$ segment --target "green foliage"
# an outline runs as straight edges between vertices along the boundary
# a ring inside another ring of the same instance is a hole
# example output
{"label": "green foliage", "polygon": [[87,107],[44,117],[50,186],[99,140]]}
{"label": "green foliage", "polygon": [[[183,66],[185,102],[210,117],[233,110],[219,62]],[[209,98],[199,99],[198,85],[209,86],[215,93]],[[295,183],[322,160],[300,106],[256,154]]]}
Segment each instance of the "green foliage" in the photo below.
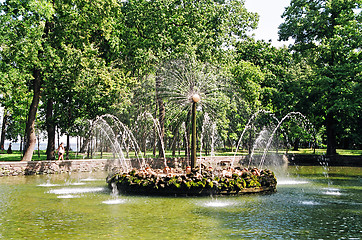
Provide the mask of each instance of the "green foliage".
{"label": "green foliage", "polygon": [[260,69],[260,67],[254,65],[253,63],[242,60],[236,64],[232,70],[233,78],[234,83],[237,87],[236,91],[241,95],[241,98],[248,102],[248,103],[253,109],[257,109],[260,105],[260,101],[261,85],[264,79],[264,75]]}
{"label": "green foliage", "polygon": [[[285,40],[293,37],[292,53],[285,48],[276,48],[263,41],[258,41],[246,36],[248,30],[256,28],[258,14],[248,12],[243,1],[234,0],[226,1],[131,0],[127,1],[99,0],[90,1],[82,0],[69,1],[59,0],[7,0],[0,3],[0,102],[10,116],[6,139],[15,139],[23,135],[34,84],[34,70],[39,71],[41,76],[41,110],[38,114],[38,128],[47,129],[41,124],[57,126],[63,134],[80,135],[85,131],[85,120],[111,112],[132,128],[132,124],[142,127],[137,136],[146,148],[146,139],[155,137],[151,131],[146,131],[154,125],[146,118],[141,124],[137,117],[146,111],[156,115],[156,78],[170,71],[165,66],[172,59],[184,59],[188,56],[193,74],[203,72],[204,86],[195,84],[190,89],[205,92],[198,118],[198,133],[202,132],[202,123],[207,111],[216,125],[220,141],[226,146],[234,147],[246,123],[252,114],[261,109],[273,112],[278,118],[292,111],[298,111],[306,115],[317,128],[315,137],[293,125],[283,126],[290,140],[315,138],[322,144],[326,144],[326,132],[331,132],[331,121],[335,136],[328,134],[328,138],[336,138],[339,147],[358,148],[362,142],[360,125],[362,100],[358,96],[362,95],[361,78],[361,1],[345,0],[293,0],[283,15],[285,21],[280,27],[280,39]],[[166,137],[175,139],[178,133],[185,137],[185,129],[181,130],[181,121],[186,121],[188,116],[187,97],[183,97],[181,107],[171,97],[164,94],[166,107]],[[48,99],[54,104],[52,119],[44,119]],[[175,91],[176,86],[185,86],[186,79],[169,86]],[[250,132],[250,141],[256,133]],[[259,126],[255,126],[255,131],[260,131]],[[332,121],[327,120],[332,115]]]}
{"label": "green foliage", "polygon": [[[362,39],[361,28],[362,17],[361,10],[361,1],[351,0],[336,0],[328,1],[324,0],[312,1],[297,1],[291,1],[291,5],[287,8],[283,15],[285,21],[280,27],[279,35],[282,40],[292,38],[296,41],[292,48],[299,54],[307,59],[314,73],[313,80],[304,82],[301,88],[305,97],[309,98],[308,103],[310,106],[309,110],[311,117],[319,121],[319,128],[322,124],[326,126],[328,141],[327,155],[333,153],[337,147],[336,142],[336,137],[346,135],[340,131],[340,126],[349,125],[347,122],[361,121],[360,111],[361,99],[351,97],[361,95],[361,78],[360,74],[361,70],[361,57],[360,44]],[[354,138],[350,135],[347,140],[353,142],[360,142],[360,138]],[[361,134],[361,130],[355,129],[357,133]],[[342,142],[341,138],[338,142]]]}
{"label": "green foliage", "polygon": [[[15,81],[23,87],[31,89],[33,79],[32,74],[34,69],[40,71],[42,94],[42,103],[46,103],[49,98],[54,104],[53,118],[45,123],[55,125],[62,129],[63,133],[74,134],[78,131],[75,122],[79,119],[90,119],[101,114],[122,109],[129,104],[130,87],[134,87],[135,81],[125,72],[119,69],[119,64],[114,63],[105,53],[111,50],[111,46],[107,42],[107,38],[113,29],[114,17],[118,14],[117,9],[122,7],[115,1],[78,1],[74,2],[64,1],[32,1],[4,1],[1,5],[0,23],[5,27],[0,30],[0,46],[1,72],[7,76],[11,74]],[[28,92],[26,96],[20,93],[19,88],[14,88],[18,90],[15,94],[3,89],[4,96],[19,97],[24,100],[31,97],[32,92]],[[11,83],[5,82],[3,86],[8,89],[14,89]],[[29,106],[27,102],[21,106],[24,114]]]}
{"label": "green foliage", "polygon": [[25,127],[27,108],[30,104],[30,97],[27,89],[25,76],[24,76],[16,69],[8,69],[0,73],[0,93],[1,105],[4,109],[3,116],[7,115],[8,117],[7,124],[6,139],[11,140],[17,140],[18,136],[23,136]]}
{"label": "green foliage", "polygon": [[122,16],[116,19],[115,28],[120,30],[112,32],[109,38],[113,45],[117,45],[117,52],[121,53],[120,58],[125,63],[124,68],[131,69],[132,73],[144,75],[148,73],[156,63],[160,62],[165,58],[174,57],[185,54],[192,55],[196,54],[198,58],[204,61],[220,57],[220,48],[223,44],[230,45],[235,37],[243,35],[250,28],[255,27],[255,14],[248,13],[244,7],[242,2],[238,1],[219,2],[217,1],[186,1],[182,2],[174,0],[158,1],[133,0],[125,2],[121,10]]}
{"label": "green foliage", "polygon": [[129,191],[133,192],[137,189],[138,193],[167,194],[191,194],[200,193],[205,190],[208,193],[221,194],[237,194],[245,188],[276,187],[276,179],[273,172],[269,170],[262,170],[258,177],[248,170],[241,176],[240,174],[233,174],[232,177],[223,176],[219,176],[212,177],[212,174],[208,171],[203,171],[201,175],[198,173],[169,175],[165,174],[148,173],[143,171],[137,171],[133,170],[128,173],[117,173],[107,179],[109,186],[116,183],[119,188],[119,190],[127,192]]}
{"label": "green foliage", "polygon": [[293,89],[290,89],[291,78],[290,75],[289,70],[294,64],[291,54],[284,48],[276,48],[263,41],[258,41],[248,38],[238,43],[235,57],[238,65],[245,66],[238,71],[236,71],[236,77],[238,85],[243,89],[250,89],[249,91],[245,91],[246,98],[254,111],[263,108],[261,109],[273,110],[273,112],[279,112],[284,115],[290,111],[294,104],[295,99]]}

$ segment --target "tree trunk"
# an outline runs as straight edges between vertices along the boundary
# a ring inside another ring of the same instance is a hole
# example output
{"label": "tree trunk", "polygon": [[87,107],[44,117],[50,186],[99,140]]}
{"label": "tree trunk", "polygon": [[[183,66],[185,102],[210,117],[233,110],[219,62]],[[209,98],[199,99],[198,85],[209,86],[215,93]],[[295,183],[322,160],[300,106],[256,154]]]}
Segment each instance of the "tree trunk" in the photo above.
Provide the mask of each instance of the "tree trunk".
{"label": "tree trunk", "polygon": [[175,156],[176,154],[176,150],[178,138],[179,127],[180,126],[176,125],[173,130],[172,148],[172,156]]}
{"label": "tree trunk", "polygon": [[[158,134],[157,127],[154,123],[153,125],[153,156],[156,157],[156,152],[157,144]],[[157,114],[157,110],[158,108],[156,103],[156,105],[155,114],[154,119],[156,119]],[[157,102],[157,99],[156,100]]]}
{"label": "tree trunk", "polygon": [[298,138],[296,138],[293,145],[294,145],[293,151],[298,151],[299,147],[300,139]]}
{"label": "tree trunk", "polygon": [[79,136],[77,136],[76,145],[76,156],[79,151],[80,141],[81,140]]}
{"label": "tree trunk", "polygon": [[21,137],[20,146],[20,152],[23,153],[23,151],[24,139],[25,138]]}
{"label": "tree trunk", "polygon": [[326,123],[327,141],[327,150],[326,155],[328,156],[332,155],[336,155],[336,121],[331,113],[328,113],[326,117]]}
{"label": "tree trunk", "polygon": [[66,139],[67,143],[66,148],[66,160],[69,160],[69,156],[70,144],[70,136],[71,135],[67,134],[67,138]]}
{"label": "tree trunk", "polygon": [[88,147],[89,149],[89,143],[91,139],[92,135],[93,127],[93,122],[89,127],[90,130],[87,132],[83,138],[83,141],[81,141],[79,153],[85,153],[87,149]]}
{"label": "tree trunk", "polygon": [[159,131],[160,131],[159,135],[158,144],[159,158],[163,158],[165,157],[163,151],[163,143],[165,132],[164,122],[165,120],[165,108],[164,103],[158,91],[160,90],[161,86],[161,79],[158,77],[157,76],[156,83],[156,95],[159,113]]}
{"label": "tree trunk", "polygon": [[40,159],[40,135],[37,136],[38,142],[37,140],[38,147],[38,151],[37,152],[39,161]]}
{"label": "tree trunk", "polygon": [[103,136],[101,132],[100,133],[100,153],[101,151],[100,155],[101,153],[101,158],[103,158],[103,154],[104,142]]}
{"label": "tree trunk", "polygon": [[247,144],[248,146],[248,154],[251,155],[252,153],[253,143],[252,130],[250,130],[249,133],[249,139]]}
{"label": "tree trunk", "polygon": [[25,152],[23,157],[21,161],[31,161],[33,154],[34,148],[36,144],[35,123],[38,106],[40,100],[41,88],[41,74],[40,70],[36,69],[37,70],[33,70],[33,75],[34,79],[33,84],[33,98],[32,102],[30,106],[27,123],[26,124],[26,139]]}
{"label": "tree trunk", "polygon": [[209,144],[209,140],[207,136],[204,141],[205,141],[205,145],[204,143],[205,147],[205,155],[206,157],[209,153],[208,150]]}
{"label": "tree trunk", "polygon": [[53,114],[53,103],[52,99],[48,99],[46,109],[46,122],[47,134],[48,138],[47,145],[46,153],[48,161],[49,160],[55,160],[55,141],[56,131],[54,124],[52,120]]}
{"label": "tree trunk", "polygon": [[143,156],[146,157],[147,149],[147,145],[146,141],[147,139],[147,135],[146,131],[144,131],[142,139],[142,146]]}
{"label": "tree trunk", "polygon": [[158,140],[158,148],[159,156],[160,158],[164,158],[164,142],[165,129],[164,125],[165,115],[165,109],[164,104],[162,99],[160,99],[158,100],[159,110],[159,124],[160,132]]}
{"label": "tree trunk", "polygon": [[57,141],[57,146],[61,145],[60,144],[60,133],[59,128],[56,129]]}
{"label": "tree trunk", "polygon": [[89,148],[90,137],[89,135],[85,137],[82,143],[80,148],[79,153],[85,153],[87,149],[88,148]]}
{"label": "tree trunk", "polygon": [[156,126],[154,126],[153,129],[153,134],[154,132],[153,137],[153,156],[156,157],[157,141],[158,137],[157,139],[158,134],[157,133]]}
{"label": "tree trunk", "polygon": [[6,108],[4,108],[3,123],[2,121],[1,137],[0,144],[1,150],[4,150],[5,137],[6,131],[6,127],[8,123],[8,112]]}
{"label": "tree trunk", "polygon": [[[36,115],[40,99],[41,93],[42,77],[42,73],[40,69],[35,67],[32,73],[34,79],[33,82],[33,98],[30,107],[25,130],[26,132],[26,139],[25,152],[22,161],[31,161],[36,143],[35,125]],[[45,42],[51,29],[51,23],[46,20],[44,29],[43,40]],[[39,49],[38,54],[39,61],[43,56],[43,52]]]}

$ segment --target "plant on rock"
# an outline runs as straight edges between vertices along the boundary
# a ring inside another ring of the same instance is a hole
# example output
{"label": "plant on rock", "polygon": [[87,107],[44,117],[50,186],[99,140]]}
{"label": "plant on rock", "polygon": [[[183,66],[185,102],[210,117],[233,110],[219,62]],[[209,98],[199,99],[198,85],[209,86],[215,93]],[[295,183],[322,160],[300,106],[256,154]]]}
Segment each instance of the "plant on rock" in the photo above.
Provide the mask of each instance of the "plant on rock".
{"label": "plant on rock", "polygon": [[108,177],[107,181],[110,188],[115,185],[121,193],[132,194],[163,195],[233,195],[249,193],[270,192],[275,192],[277,182],[274,173],[269,170],[259,170],[255,168],[251,169],[243,168],[245,169],[233,169],[220,171],[204,170],[200,171],[196,170],[190,173],[186,173],[182,171],[168,173],[164,173],[160,170],[133,170],[127,173],[117,173]]}

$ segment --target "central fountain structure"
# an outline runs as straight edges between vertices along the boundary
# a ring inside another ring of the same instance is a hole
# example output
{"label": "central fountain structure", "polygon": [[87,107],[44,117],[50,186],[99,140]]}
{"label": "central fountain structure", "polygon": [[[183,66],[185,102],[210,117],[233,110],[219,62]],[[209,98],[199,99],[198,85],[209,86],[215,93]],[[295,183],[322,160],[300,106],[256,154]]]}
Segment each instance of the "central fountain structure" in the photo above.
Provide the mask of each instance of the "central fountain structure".
{"label": "central fountain structure", "polygon": [[[197,143],[196,122],[197,106],[200,102],[203,108],[207,108],[208,101],[213,103],[218,102],[211,98],[215,97],[219,87],[219,79],[216,78],[210,66],[200,68],[195,64],[191,62],[174,61],[160,68],[159,77],[164,84],[159,90],[161,96],[167,98],[171,102],[175,102],[180,106],[191,107],[191,144],[190,148],[191,158],[189,164],[183,168],[177,166],[170,168],[167,163],[165,154],[163,154],[164,158],[164,168],[153,169],[143,158],[138,160],[138,167],[132,166],[132,163],[128,162],[124,159],[123,154],[117,154],[123,158],[121,161],[121,167],[118,171],[107,178],[107,182],[110,188],[116,188],[120,193],[131,194],[185,196],[226,195],[237,195],[251,193],[268,193],[276,191],[277,181],[273,172],[269,170],[254,167],[234,166],[234,165],[215,168],[202,163],[202,159],[197,159]],[[126,136],[133,141],[132,135],[123,124],[119,124],[124,131],[121,134],[117,133],[111,135],[118,136]],[[154,120],[155,129],[160,130],[158,122]],[[163,148],[163,139],[159,138]],[[138,147],[135,147],[136,156]],[[133,146],[138,146],[134,142]]]}
{"label": "central fountain structure", "polygon": [[[197,103],[201,100],[199,95],[196,93],[189,98],[192,103],[192,114],[191,119],[192,123],[191,154],[191,165],[186,167],[186,169],[178,168],[171,168],[167,165],[167,161],[164,161],[165,165],[164,169],[153,169],[148,166],[144,159],[138,160],[140,168],[133,168],[129,171],[129,164],[127,164],[123,154],[118,154],[118,156],[123,156],[122,170],[107,177],[107,181],[109,188],[114,189],[116,188],[118,192],[125,194],[148,195],[171,196],[196,196],[219,195],[239,195],[253,193],[271,193],[276,191],[277,180],[273,172],[265,169],[252,168],[230,167],[223,169],[214,169],[201,164],[197,167],[196,144],[196,117]],[[122,135],[126,134],[133,139],[132,134],[122,124],[122,128],[125,130]],[[99,122],[105,123],[104,119]],[[132,145],[138,146],[136,143]],[[121,147],[116,148],[121,150]]]}
{"label": "central fountain structure", "polygon": [[187,166],[185,170],[179,169],[173,169],[165,164],[164,170],[158,169],[153,169],[144,166],[139,169],[133,169],[128,172],[119,172],[108,177],[107,182],[112,189],[116,187],[119,192],[126,194],[159,195],[166,196],[194,196],[217,195],[237,195],[251,193],[266,193],[275,192],[277,182],[274,173],[269,170],[260,170],[256,168],[229,168],[216,171],[211,167],[207,168],[202,166],[197,167],[196,144],[196,105],[200,100],[200,96],[196,93],[191,96],[192,106],[192,129],[191,152],[191,166]]}

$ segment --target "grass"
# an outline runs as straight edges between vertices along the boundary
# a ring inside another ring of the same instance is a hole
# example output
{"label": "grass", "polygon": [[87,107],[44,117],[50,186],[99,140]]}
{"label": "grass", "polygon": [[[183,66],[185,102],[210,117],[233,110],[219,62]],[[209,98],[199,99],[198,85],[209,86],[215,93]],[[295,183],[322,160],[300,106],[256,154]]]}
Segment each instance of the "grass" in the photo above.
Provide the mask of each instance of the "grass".
{"label": "grass", "polygon": [[[0,161],[20,161],[22,158],[22,153],[19,151],[13,151],[13,153],[11,154],[6,153],[6,151],[1,151],[0,154]],[[40,150],[38,155],[38,151],[36,149],[33,154],[32,160],[35,161],[40,161],[47,160],[46,154],[45,150]],[[72,159],[83,159],[83,155],[74,153],[75,152],[70,152],[69,154],[69,158]]]}
{"label": "grass", "polygon": [[[289,154],[310,154],[323,155],[326,153],[326,149],[316,149],[314,154],[313,152],[313,149],[308,148],[306,149],[300,149],[297,151],[288,151]],[[338,155],[347,156],[362,156],[362,150],[357,150],[341,149],[337,149],[337,153]]]}
{"label": "grass", "polygon": [[[15,151],[11,154],[7,154],[6,151],[0,151],[0,161],[20,161],[23,155],[19,151]],[[362,150],[357,150],[337,149],[337,154],[345,156],[362,156]],[[46,160],[46,154],[44,150],[36,151],[35,149],[32,160],[35,161],[41,161]],[[113,153],[102,153],[98,152],[89,158],[95,159],[99,158],[108,159],[113,159]],[[293,151],[289,150],[288,153],[291,154],[314,154],[313,150],[313,149],[308,148],[306,149],[300,149],[297,151]],[[81,154],[73,152],[69,152],[69,159],[84,159],[88,158],[86,154]],[[218,151],[214,154],[217,156],[234,156],[235,153],[229,149],[225,151]],[[185,155],[184,151],[178,152],[177,151],[176,156],[172,156],[172,151],[166,151],[166,157],[184,157]],[[326,150],[324,149],[316,149],[315,154],[321,155],[325,154]],[[245,150],[242,150],[237,153],[237,155],[246,155],[249,153]],[[153,155],[151,151],[146,153],[145,158],[153,158]],[[136,157],[134,152],[130,152],[128,157],[125,155],[126,158],[134,158]],[[279,150],[278,153],[282,154],[286,152],[285,150]],[[270,152],[275,152],[275,150],[271,150]],[[204,152],[202,155],[205,156]]]}

